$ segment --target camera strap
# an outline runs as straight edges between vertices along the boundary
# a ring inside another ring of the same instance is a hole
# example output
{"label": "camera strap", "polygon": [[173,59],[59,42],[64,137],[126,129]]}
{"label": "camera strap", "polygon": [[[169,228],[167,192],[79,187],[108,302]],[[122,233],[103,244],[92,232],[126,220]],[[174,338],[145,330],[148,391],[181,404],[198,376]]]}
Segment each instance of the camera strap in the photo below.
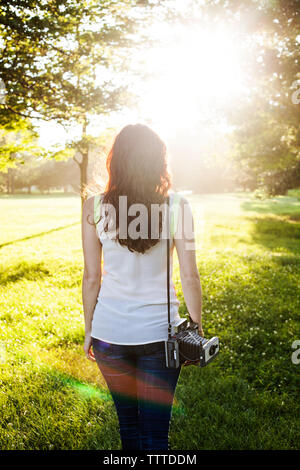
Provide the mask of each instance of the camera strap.
{"label": "camera strap", "polygon": [[169,208],[170,196],[167,197],[167,218],[166,216],[167,224],[167,289],[168,311],[168,338],[171,339],[171,331],[172,325],[171,327],[170,304],[170,239],[173,239],[177,228],[179,211],[179,207],[180,195],[177,193],[173,193],[172,198],[172,210],[170,215],[170,206]]}
{"label": "camera strap", "polygon": [[170,308],[170,229],[169,231],[170,226],[169,195],[167,198],[167,218],[166,216],[167,224],[167,291],[168,311],[168,337],[170,340],[171,336],[171,329]]}

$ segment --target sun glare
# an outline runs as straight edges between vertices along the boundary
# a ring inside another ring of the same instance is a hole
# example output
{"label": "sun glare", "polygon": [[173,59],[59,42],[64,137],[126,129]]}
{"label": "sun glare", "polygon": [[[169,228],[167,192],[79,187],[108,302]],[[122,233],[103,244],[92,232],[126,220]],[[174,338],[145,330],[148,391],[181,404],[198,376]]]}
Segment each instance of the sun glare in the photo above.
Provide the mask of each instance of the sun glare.
{"label": "sun glare", "polygon": [[204,30],[196,31],[186,30],[175,36],[173,44],[163,48],[150,50],[145,56],[145,64],[147,72],[152,73],[153,77],[144,86],[140,96],[139,111],[150,121],[167,131],[171,129],[182,128],[203,120],[213,118],[214,113],[219,112],[225,107],[232,105],[243,89],[243,80],[240,63],[238,47],[228,32],[221,30],[216,32]]}
{"label": "sun glare", "polygon": [[[138,98],[136,107],[113,112],[108,116],[94,117],[89,127],[89,134],[98,135],[107,127],[113,127],[119,129],[131,122],[145,122],[159,131],[162,136],[167,140],[180,132],[187,135],[196,130],[199,136],[199,128],[210,128],[209,132],[224,135],[229,128],[224,117],[226,110],[234,105],[245,90],[240,47],[233,31],[222,26],[190,28],[186,26],[165,25],[155,24],[148,36],[159,40],[159,46],[135,52],[133,59],[136,67],[146,74],[146,78],[133,80],[132,91]],[[45,126],[45,141],[49,142],[49,128]],[[62,132],[59,128],[57,133],[53,132],[54,139]],[[99,76],[99,84],[103,78],[103,70]]]}

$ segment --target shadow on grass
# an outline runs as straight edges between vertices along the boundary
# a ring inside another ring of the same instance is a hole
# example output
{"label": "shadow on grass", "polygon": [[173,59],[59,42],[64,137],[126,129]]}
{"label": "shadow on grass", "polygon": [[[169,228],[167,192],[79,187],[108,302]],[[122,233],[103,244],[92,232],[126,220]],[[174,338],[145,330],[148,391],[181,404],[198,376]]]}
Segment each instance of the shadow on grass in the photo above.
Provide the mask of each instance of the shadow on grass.
{"label": "shadow on grass", "polygon": [[247,381],[240,377],[238,371],[224,373],[216,361],[215,364],[202,370],[183,370],[178,384],[177,399],[185,405],[185,414],[173,416],[173,429],[171,425],[171,442],[175,449],[208,449],[229,450],[297,448],[298,444],[299,430],[290,431],[297,423],[293,407],[296,401],[288,398],[283,405],[281,396],[267,394],[264,390],[257,392],[249,385]]}
{"label": "shadow on grass", "polygon": [[5,430],[10,422],[9,432],[0,434],[0,445],[2,449],[39,450],[50,450],[111,449],[119,447],[117,420],[113,407],[113,401],[108,391],[94,385],[76,380],[73,376],[59,372],[54,368],[45,365],[34,363],[29,369],[27,364],[19,368],[17,376],[11,373],[6,376],[3,382],[3,387],[6,391],[6,398],[10,406],[5,408],[2,417]]}
{"label": "shadow on grass", "polygon": [[10,245],[15,243],[25,241],[34,238],[49,234],[53,232],[65,229],[79,224],[81,222],[73,222],[75,223],[65,225],[63,226],[52,229],[43,232],[37,233],[39,234],[30,235],[20,239],[16,239],[11,241],[0,244],[0,249],[5,246]]}
{"label": "shadow on grass", "polygon": [[11,282],[15,282],[21,279],[34,280],[47,276],[52,275],[48,269],[43,262],[35,263],[29,263],[24,261],[17,264],[10,266],[9,269],[0,269],[0,285],[6,285]]}
{"label": "shadow on grass", "polygon": [[300,200],[296,198],[286,196],[281,198],[281,197],[269,199],[261,200],[251,200],[245,201],[241,203],[241,208],[245,211],[252,211],[264,214],[268,213],[271,214],[277,214],[286,215],[295,220],[300,220]]}
{"label": "shadow on grass", "polygon": [[259,217],[251,218],[252,225],[252,229],[250,232],[252,239],[255,243],[263,245],[269,250],[283,251],[288,251],[296,255],[300,255],[300,223],[294,222],[287,220],[279,220],[273,217],[269,217]]}

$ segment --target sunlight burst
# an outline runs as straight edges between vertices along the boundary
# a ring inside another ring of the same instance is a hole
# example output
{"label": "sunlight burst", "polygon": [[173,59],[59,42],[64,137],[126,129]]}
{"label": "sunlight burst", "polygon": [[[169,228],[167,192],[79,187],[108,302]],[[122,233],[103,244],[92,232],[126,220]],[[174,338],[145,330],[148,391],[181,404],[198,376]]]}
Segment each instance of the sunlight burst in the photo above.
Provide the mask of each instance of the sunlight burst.
{"label": "sunlight burst", "polygon": [[153,78],[144,85],[139,104],[140,113],[155,124],[166,130],[188,127],[204,119],[211,119],[214,114],[223,108],[231,105],[243,90],[243,80],[238,45],[234,41],[231,34],[223,29],[212,31],[202,29],[197,31],[181,31],[181,35],[176,35],[173,44],[163,48],[150,50],[147,54],[145,59],[146,71],[153,74]]}

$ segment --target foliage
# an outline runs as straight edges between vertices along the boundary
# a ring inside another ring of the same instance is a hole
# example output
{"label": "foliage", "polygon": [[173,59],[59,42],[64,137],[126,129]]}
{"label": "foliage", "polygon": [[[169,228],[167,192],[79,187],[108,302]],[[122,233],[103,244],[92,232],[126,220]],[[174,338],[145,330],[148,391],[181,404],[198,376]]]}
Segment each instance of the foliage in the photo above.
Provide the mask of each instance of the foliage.
{"label": "foliage", "polygon": [[266,188],[269,195],[286,194],[287,190],[292,188],[296,188],[300,187],[300,161],[297,162],[284,170],[274,171],[270,171],[266,172],[262,175],[265,188]]}
{"label": "foliage", "polygon": [[[87,170],[90,147],[87,129],[89,122],[97,115],[101,115],[116,111],[133,103],[133,95],[128,89],[130,80],[128,71],[126,81],[122,75],[128,64],[130,48],[139,48],[145,41],[142,33],[134,36],[135,32],[151,18],[152,2],[133,2],[129,0],[100,2],[96,0],[51,0],[46,2],[37,0],[21,0],[23,1],[0,2],[0,27],[1,43],[0,77],[3,81],[7,91],[4,102],[0,102],[0,125],[6,125],[14,121],[18,116],[48,120],[53,120],[66,126],[77,124],[81,125],[81,162],[75,158],[80,167],[82,187],[87,183]],[[69,148],[55,157],[71,156]]]}
{"label": "foliage", "polygon": [[[220,110],[233,128],[232,141],[234,148],[232,159],[238,173],[240,184],[251,189],[262,188],[270,194],[283,194],[299,180],[300,142],[300,130],[299,126],[300,114],[299,96],[300,88],[300,73],[299,69],[300,55],[300,0],[277,0],[273,1],[257,0],[229,0],[225,1],[213,0],[191,0],[190,7],[183,12],[183,21],[187,24],[196,25],[209,24],[227,26],[238,48],[241,68],[245,77],[244,92],[240,99],[233,102],[229,99],[229,106]],[[220,87],[222,82],[222,77],[220,72]]]}
{"label": "foliage", "polygon": [[8,113],[24,113],[32,117],[41,115],[45,119],[54,119],[65,122],[67,113],[70,120],[79,118],[91,111],[101,113],[113,109],[116,96],[122,92],[123,87],[114,90],[109,81],[99,80],[95,84],[95,75],[99,67],[108,67],[113,61],[112,49],[119,45],[127,46],[129,41],[123,35],[132,31],[133,23],[128,15],[129,2],[125,0],[121,2],[76,1],[72,0],[63,1],[55,0],[44,2],[31,0],[19,2],[1,2],[2,16],[1,15],[2,56],[0,74],[7,89],[6,101],[2,106],[1,117]]}
{"label": "foliage", "polygon": [[[248,1],[240,2],[240,16],[248,15],[248,26],[251,20],[251,42],[246,40],[248,62],[245,66],[248,78],[248,89],[243,100],[231,114],[232,122],[236,127],[235,137],[237,144],[235,158],[239,166],[243,166],[244,174],[248,172],[256,175],[258,185],[264,187],[269,194],[285,194],[288,189],[299,185],[300,139],[299,121],[300,117],[300,107],[295,98],[297,80],[300,78],[299,67],[300,56],[299,39],[299,1],[254,2]],[[232,1],[227,7],[232,8]]]}
{"label": "foliage", "polygon": [[6,173],[8,168],[12,168],[16,166],[16,162],[23,162],[25,161],[21,158],[29,152],[32,154],[36,152],[40,152],[41,150],[37,143],[37,135],[29,121],[22,119],[12,121],[9,125],[0,128],[0,172]]}
{"label": "foliage", "polygon": [[[37,157],[35,154],[30,152],[15,156],[14,163],[14,167],[7,169],[7,175],[0,172],[0,192],[4,192],[13,194],[22,191],[26,188],[29,193],[33,187],[34,192],[40,191],[42,192],[57,189],[62,189],[80,194],[80,173],[77,165],[74,160],[80,157],[80,141],[77,148],[77,142],[75,141],[67,145],[65,149],[46,153],[44,157],[42,156]],[[107,176],[106,171],[106,155],[114,135],[113,129],[108,129],[99,137],[87,138],[89,146],[89,163],[88,172],[89,180],[94,182],[95,187],[90,182],[89,191],[99,190],[99,181],[103,183]]]}

